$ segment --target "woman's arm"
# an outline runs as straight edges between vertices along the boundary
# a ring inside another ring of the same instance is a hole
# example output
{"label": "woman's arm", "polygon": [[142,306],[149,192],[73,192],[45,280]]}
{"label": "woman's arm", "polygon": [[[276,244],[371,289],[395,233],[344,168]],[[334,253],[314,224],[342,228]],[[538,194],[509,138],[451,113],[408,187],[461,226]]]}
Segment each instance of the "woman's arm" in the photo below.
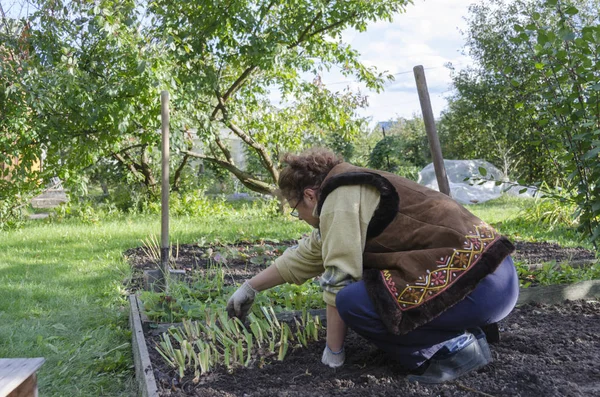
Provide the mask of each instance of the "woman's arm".
{"label": "woman's arm", "polygon": [[327,304],[326,312],[327,320],[327,334],[326,338],[327,346],[334,352],[338,352],[342,350],[347,329],[347,327],[344,322],[340,316],[336,307]]}
{"label": "woman's arm", "polygon": [[262,291],[284,283],[286,282],[282,277],[274,263],[267,268],[263,270],[249,280],[250,285],[257,291]]}

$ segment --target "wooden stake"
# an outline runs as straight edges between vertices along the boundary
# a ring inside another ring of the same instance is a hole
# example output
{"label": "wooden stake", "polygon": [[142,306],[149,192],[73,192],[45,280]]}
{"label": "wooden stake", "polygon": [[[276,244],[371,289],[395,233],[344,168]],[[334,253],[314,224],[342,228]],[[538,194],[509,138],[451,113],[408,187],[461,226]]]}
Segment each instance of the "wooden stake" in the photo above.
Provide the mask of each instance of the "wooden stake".
{"label": "wooden stake", "polygon": [[161,267],[163,272],[164,288],[166,293],[168,287],[167,282],[169,274],[169,195],[170,191],[169,174],[169,123],[169,95],[168,91],[161,91],[161,121],[162,143],[162,172],[161,195]]}
{"label": "wooden stake", "polygon": [[440,142],[437,133],[429,95],[423,67],[421,64],[413,68],[421,107],[425,126],[433,160],[434,168],[440,192],[450,196],[451,194],[443,159]]}

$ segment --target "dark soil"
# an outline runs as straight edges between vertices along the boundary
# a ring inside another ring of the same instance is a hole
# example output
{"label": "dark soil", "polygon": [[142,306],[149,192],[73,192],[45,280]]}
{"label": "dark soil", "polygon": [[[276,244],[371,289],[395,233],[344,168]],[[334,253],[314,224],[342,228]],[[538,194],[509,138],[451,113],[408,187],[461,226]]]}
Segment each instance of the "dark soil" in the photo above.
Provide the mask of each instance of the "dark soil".
{"label": "dark soil", "polygon": [[528,242],[516,241],[514,243],[516,250],[512,257],[516,260],[523,261],[531,265],[554,261],[557,263],[569,262],[567,263],[583,263],[596,260],[594,252],[580,247],[574,248],[562,247],[555,243],[541,242]]}
{"label": "dark soil", "polygon": [[285,396],[289,397],[316,396],[537,396],[600,396],[600,339],[598,335],[600,328],[600,302],[575,301],[553,306],[537,304],[526,305],[515,309],[501,324],[501,341],[491,346],[493,362],[480,370],[466,375],[456,381],[441,385],[426,385],[409,383],[405,378],[405,373],[380,351],[372,347],[356,334],[350,334],[346,342],[347,355],[346,364],[338,370],[330,369],[319,363],[324,344],[323,340],[292,351],[282,362],[272,361],[262,367],[240,368],[229,373],[223,368],[215,370],[196,384],[191,382],[192,376],[186,376],[180,384],[176,379],[176,374],[165,366],[150,342],[149,347],[161,396]]}
{"label": "dark soil", "polygon": [[[408,383],[405,379],[405,372],[390,359],[359,336],[351,332],[346,339],[347,358],[345,366],[336,370],[330,369],[319,363],[325,340],[309,344],[308,348],[291,349],[284,361],[280,362],[274,357],[264,357],[265,364],[259,367],[256,362],[248,368],[239,368],[230,373],[224,368],[217,368],[194,384],[190,373],[179,382],[177,374],[165,364],[154,348],[155,335],[150,330],[146,335],[148,347],[161,396],[287,396],[291,397],[310,396],[533,396],[600,396],[600,303],[596,301],[576,301],[553,306],[536,304],[526,305],[515,309],[501,324],[501,341],[491,346],[494,362],[486,367],[448,384],[432,386]],[[248,243],[226,246],[200,247],[196,245],[180,245],[177,257],[172,266],[186,271],[209,272],[211,261],[226,264],[228,283],[237,283],[252,276],[265,267],[287,247],[295,242],[268,242]],[[581,248],[563,248],[555,244],[516,242],[515,259],[531,264],[553,261],[592,261],[595,253]],[[126,255],[134,268],[133,290],[142,287],[142,270],[157,268],[157,261],[150,260],[140,247],[126,251]]]}
{"label": "dark soil", "polygon": [[[232,245],[225,245],[199,246],[195,244],[180,245],[173,249],[171,266],[175,269],[204,273],[209,269],[211,263],[224,264],[227,271],[226,284],[239,283],[250,278],[264,268],[288,247],[296,243],[296,241],[262,241],[253,243],[245,242]],[[595,260],[595,253],[582,247],[574,248],[566,248],[553,243],[541,242],[524,242],[518,241],[514,242],[516,249],[512,259],[534,265],[554,261],[558,263],[568,262],[573,263],[591,262]],[[135,290],[143,288],[142,271],[145,270],[158,268],[159,260],[153,260],[146,254],[146,250],[142,247],[126,250],[125,255],[135,271],[130,289]]]}
{"label": "dark soil", "polygon": [[[227,276],[224,281],[227,284],[238,284],[244,280],[252,277],[266,267],[288,247],[294,245],[297,241],[268,241],[251,242],[245,242],[229,245],[216,244],[209,246],[200,246],[196,244],[188,244],[180,245],[173,249],[171,261],[171,268],[179,270],[185,270],[187,275],[193,273],[204,275],[217,265],[221,265],[226,270]],[[138,247],[127,250],[124,254],[134,270],[130,289],[134,290],[143,289],[143,270],[158,269],[160,260],[150,258],[147,254],[148,250],[143,247]]]}

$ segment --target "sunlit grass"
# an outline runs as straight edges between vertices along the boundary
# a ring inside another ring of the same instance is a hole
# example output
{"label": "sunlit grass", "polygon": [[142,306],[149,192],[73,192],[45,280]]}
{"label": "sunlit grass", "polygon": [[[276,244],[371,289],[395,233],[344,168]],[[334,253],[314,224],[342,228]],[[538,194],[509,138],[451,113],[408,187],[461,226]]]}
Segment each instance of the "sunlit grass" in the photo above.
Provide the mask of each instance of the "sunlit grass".
{"label": "sunlit grass", "polygon": [[[142,240],[152,234],[160,236],[160,223],[158,217],[129,217],[88,225],[82,225],[74,221],[55,224],[31,222],[24,229],[2,233],[0,243],[0,357],[46,357],[46,362],[39,371],[40,396],[129,396],[135,394],[133,366],[127,317],[126,282],[130,276],[130,269],[121,256],[124,250],[142,245]],[[244,238],[249,240],[263,238],[293,238],[308,230],[301,223],[283,219],[249,219],[240,213],[232,216],[176,219],[171,219],[171,241],[183,243],[218,240],[228,242]]]}
{"label": "sunlit grass", "polygon": [[[500,198],[483,203],[465,206],[472,212],[483,220],[492,225],[501,232],[513,240],[520,240],[534,242],[544,241],[558,244],[565,247],[584,247],[588,249],[593,249],[593,245],[580,234],[578,234],[575,228],[559,223],[555,225],[549,225],[538,220],[532,218],[533,208],[540,203],[534,199],[516,196],[505,195]],[[529,208],[529,214],[525,211]]]}
{"label": "sunlit grass", "polygon": [[504,195],[499,198],[478,204],[466,205],[465,207],[471,212],[489,224],[493,224],[516,218],[530,200],[531,199],[508,195]]}

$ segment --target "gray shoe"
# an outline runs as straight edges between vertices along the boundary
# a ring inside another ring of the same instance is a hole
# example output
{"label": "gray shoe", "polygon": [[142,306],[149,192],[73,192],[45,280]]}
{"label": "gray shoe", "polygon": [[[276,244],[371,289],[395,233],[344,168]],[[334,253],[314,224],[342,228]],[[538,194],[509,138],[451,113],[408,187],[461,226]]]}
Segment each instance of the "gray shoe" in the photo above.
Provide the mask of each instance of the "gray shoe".
{"label": "gray shoe", "polygon": [[488,364],[491,360],[491,354],[484,334],[481,339],[476,336],[468,345],[452,355],[443,357],[430,359],[428,368],[421,375],[408,375],[407,380],[413,382],[417,382],[429,384],[436,384],[451,381],[471,371],[476,370]]}
{"label": "gray shoe", "polygon": [[486,332],[481,328],[476,328],[472,329],[467,330],[473,334],[476,338],[482,352],[484,356],[488,361],[488,363],[492,361],[491,353],[488,342]]}

